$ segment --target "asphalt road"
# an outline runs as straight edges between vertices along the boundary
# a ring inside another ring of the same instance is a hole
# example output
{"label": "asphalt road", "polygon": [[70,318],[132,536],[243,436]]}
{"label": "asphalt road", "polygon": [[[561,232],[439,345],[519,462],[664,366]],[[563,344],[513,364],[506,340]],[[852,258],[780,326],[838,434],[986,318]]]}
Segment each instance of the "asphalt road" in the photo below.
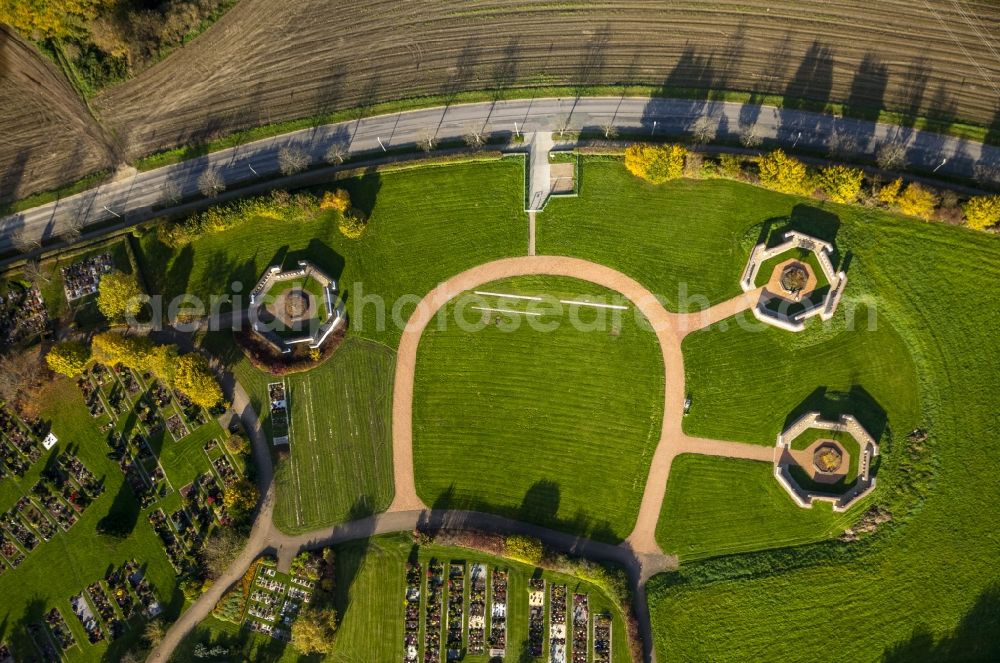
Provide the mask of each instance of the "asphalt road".
{"label": "asphalt road", "polygon": [[793,148],[826,152],[836,136],[846,136],[858,154],[873,154],[884,141],[900,142],[907,147],[907,162],[914,168],[945,175],[971,177],[982,172],[1000,173],[1000,148],[907,128],[808,112],[736,103],[644,98],[589,97],[555,99],[551,98],[459,105],[377,116],[302,130],[232,148],[163,168],[140,173],[0,220],[0,253],[11,249],[11,234],[22,228],[25,235],[43,240],[58,235],[68,218],[82,219],[85,226],[109,221],[138,222],[153,215],[153,207],[168,204],[173,188],[184,198],[198,196],[197,178],[208,168],[217,169],[230,189],[279,175],[278,152],[283,146],[299,146],[308,153],[314,164],[322,162],[331,144],[344,144],[349,155],[378,155],[384,149],[410,148],[432,135],[438,142],[463,138],[473,132],[511,135],[515,132],[581,130],[603,131],[612,126],[620,136],[657,135],[680,135],[707,124],[718,139],[738,140],[744,126],[754,126],[759,137]]}

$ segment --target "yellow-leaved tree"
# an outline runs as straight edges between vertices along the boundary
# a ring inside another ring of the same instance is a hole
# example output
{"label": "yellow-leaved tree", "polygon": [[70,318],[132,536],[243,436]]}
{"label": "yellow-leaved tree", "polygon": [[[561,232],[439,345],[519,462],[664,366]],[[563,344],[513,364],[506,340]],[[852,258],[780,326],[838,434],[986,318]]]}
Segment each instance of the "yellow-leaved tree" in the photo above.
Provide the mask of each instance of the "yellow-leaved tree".
{"label": "yellow-leaved tree", "polygon": [[821,170],[818,177],[818,184],[828,196],[835,202],[849,204],[856,202],[860,194],[865,174],[860,169],[848,167],[843,165],[835,165]]}
{"label": "yellow-leaved tree", "polygon": [[76,341],[67,341],[53,346],[45,356],[46,362],[51,370],[71,378],[79,376],[86,367],[91,358],[91,349],[83,343]]}
{"label": "yellow-leaved tree", "polygon": [[677,179],[683,176],[687,150],[683,147],[678,145],[658,146],[642,144],[634,144],[627,147],[625,153],[625,166],[630,173],[654,184],[659,184],[673,179]]}
{"label": "yellow-leaved tree", "polygon": [[886,205],[895,205],[898,200],[902,186],[902,178],[896,178],[896,179],[880,187],[878,193],[878,197],[881,202]]}
{"label": "yellow-leaved tree", "polygon": [[135,277],[116,271],[103,276],[99,282],[97,304],[99,310],[108,320],[114,320],[129,316],[135,316],[141,309],[144,302],[144,295]]}
{"label": "yellow-leaved tree", "polygon": [[336,611],[331,608],[325,608],[305,607],[293,623],[291,629],[291,643],[294,648],[303,654],[326,653],[331,650],[335,637],[338,624]]}
{"label": "yellow-leaved tree", "polygon": [[981,230],[1000,225],[1000,196],[978,196],[970,198],[963,206],[963,210],[967,225],[972,228]]}
{"label": "yellow-leaved tree", "polygon": [[102,9],[116,5],[116,0],[4,0],[0,5],[0,23],[10,25],[23,35],[31,39],[40,40],[78,35],[82,32],[85,21],[95,18]]}
{"label": "yellow-leaved tree", "polygon": [[332,192],[325,192],[320,204],[320,209],[332,209],[344,213],[350,209],[351,202],[349,193],[343,189],[338,189]]}
{"label": "yellow-leaved tree", "polygon": [[254,484],[245,478],[237,481],[225,489],[223,496],[223,502],[226,507],[233,510],[245,513],[251,512],[256,505],[259,495],[258,490]]}
{"label": "yellow-leaved tree", "polygon": [[905,214],[918,217],[925,220],[931,220],[939,201],[938,196],[932,191],[912,181],[897,198],[896,204],[900,211]]}
{"label": "yellow-leaved tree", "polygon": [[115,332],[106,332],[93,336],[91,343],[91,347],[93,359],[109,366],[119,364],[138,371],[148,370],[149,362],[149,356],[153,353],[154,344],[144,337],[128,336]]}
{"label": "yellow-leaved tree", "polygon": [[195,404],[205,408],[211,408],[219,404],[223,397],[220,386],[205,357],[196,353],[189,353],[178,358],[175,365],[173,386],[187,396]]}
{"label": "yellow-leaved tree", "polygon": [[807,168],[802,162],[785,154],[782,149],[778,149],[760,158],[758,165],[761,185],[778,192],[800,195],[805,195],[811,192]]}

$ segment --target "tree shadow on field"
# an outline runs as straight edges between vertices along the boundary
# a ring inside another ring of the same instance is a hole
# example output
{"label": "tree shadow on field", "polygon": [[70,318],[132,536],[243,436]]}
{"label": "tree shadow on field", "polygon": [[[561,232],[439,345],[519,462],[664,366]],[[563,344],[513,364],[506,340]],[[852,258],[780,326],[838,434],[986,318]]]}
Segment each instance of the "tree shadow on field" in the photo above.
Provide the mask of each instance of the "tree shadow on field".
{"label": "tree shadow on field", "polygon": [[826,386],[819,386],[812,392],[787,415],[784,423],[783,430],[788,428],[805,414],[811,412],[819,412],[821,419],[835,421],[842,415],[848,414],[854,416],[870,435],[877,441],[881,440],[888,427],[887,413],[869,392],[859,385],[852,385],[847,392],[829,390]]}
{"label": "tree shadow on field", "polygon": [[992,585],[982,592],[973,606],[961,619],[953,632],[936,641],[933,634],[927,626],[922,624],[917,626],[908,640],[889,647],[883,652],[882,661],[886,663],[909,663],[914,660],[929,663],[960,661],[1000,661],[1000,585]]}
{"label": "tree shadow on field", "polygon": [[366,219],[371,219],[381,187],[381,174],[376,170],[370,167],[361,176],[341,181],[342,188],[346,189],[350,195],[352,208],[362,213]]}
{"label": "tree shadow on field", "polygon": [[704,115],[709,104],[708,100],[716,81],[715,67],[711,56],[699,53],[694,46],[688,44],[658,90],[645,106],[641,122],[643,127],[652,135],[657,132],[667,135],[686,132],[690,130],[700,117]]}
{"label": "tree shadow on field", "polygon": [[784,92],[784,108],[822,112],[830,98],[833,81],[833,51],[816,39],[809,47]]}

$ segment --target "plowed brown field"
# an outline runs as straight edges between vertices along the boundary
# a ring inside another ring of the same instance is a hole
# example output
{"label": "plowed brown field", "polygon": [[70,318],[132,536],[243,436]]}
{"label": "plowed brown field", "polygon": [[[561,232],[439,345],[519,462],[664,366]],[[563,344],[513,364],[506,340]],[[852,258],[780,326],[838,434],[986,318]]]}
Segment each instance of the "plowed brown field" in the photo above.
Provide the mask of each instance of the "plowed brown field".
{"label": "plowed brown field", "polygon": [[58,68],[39,54],[35,48],[0,26],[0,199],[25,196],[33,192],[56,187],[112,165],[111,150],[102,130]]}
{"label": "plowed brown field", "polygon": [[[951,0],[784,0],[696,1],[630,0],[544,1],[364,0],[332,3],[326,0],[242,0],[203,35],[136,78],[102,93],[93,102],[101,118],[134,156],[259,125],[398,98],[516,85],[593,85],[628,82],[662,87],[730,89],[846,103],[859,115],[884,108],[987,125],[997,122],[1000,82],[1000,4]],[[65,172],[48,173],[55,163],[32,163],[36,181],[52,181]],[[0,145],[5,161],[10,146]]]}

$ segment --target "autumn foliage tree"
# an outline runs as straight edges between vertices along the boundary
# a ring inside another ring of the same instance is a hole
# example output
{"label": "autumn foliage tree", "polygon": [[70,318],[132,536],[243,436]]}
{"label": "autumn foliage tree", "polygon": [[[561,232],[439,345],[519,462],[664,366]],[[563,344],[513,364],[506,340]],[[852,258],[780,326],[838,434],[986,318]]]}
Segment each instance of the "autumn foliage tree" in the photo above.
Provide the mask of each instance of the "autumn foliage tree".
{"label": "autumn foliage tree", "polygon": [[79,376],[86,367],[91,357],[91,350],[86,344],[76,341],[67,341],[53,346],[45,356],[46,362],[51,370],[71,378]]}
{"label": "autumn foliage tree", "polygon": [[294,648],[303,654],[328,653],[332,648],[338,624],[337,613],[333,608],[311,608],[307,607],[301,612],[293,623],[291,629],[291,643]]}
{"label": "autumn foliage tree", "polygon": [[630,173],[654,184],[659,184],[673,179],[677,179],[683,176],[687,150],[680,145],[659,146],[640,144],[634,144],[625,149],[625,166]]}
{"label": "autumn foliage tree", "polygon": [[345,214],[350,209],[351,203],[349,192],[343,189],[338,189],[332,192],[327,191],[324,195],[320,203],[320,208],[324,210],[332,209]]}
{"label": "autumn foliage tree", "polygon": [[963,210],[967,225],[972,228],[981,230],[1000,225],[1000,196],[978,196],[970,198],[963,206]]}
{"label": "autumn foliage tree", "polygon": [[189,353],[178,358],[174,371],[173,386],[189,397],[193,403],[205,408],[211,408],[217,405],[223,397],[219,384],[205,357],[196,353]]}
{"label": "autumn foliage tree", "polygon": [[143,303],[143,293],[135,277],[117,271],[103,276],[99,282],[97,302],[98,309],[107,319],[112,320],[120,319],[127,316],[134,316],[141,310]]}
{"label": "autumn foliage tree", "polygon": [[114,6],[117,0],[4,0],[0,5],[0,23],[11,25],[20,33],[31,39],[40,40],[73,36],[79,34],[85,21],[95,18],[102,9]]}
{"label": "autumn foliage tree", "polygon": [[259,493],[255,485],[247,479],[241,479],[227,487],[223,495],[223,503],[229,509],[245,513],[249,513],[255,508],[259,495]]}
{"label": "autumn foliage tree", "polygon": [[932,191],[912,181],[898,197],[896,204],[900,211],[905,214],[927,220],[931,220],[939,201],[938,196]]}
{"label": "autumn foliage tree", "polygon": [[865,174],[860,169],[839,165],[835,165],[821,170],[818,177],[818,184],[829,197],[835,202],[849,204],[856,202],[860,194]]}
{"label": "autumn foliage tree", "polygon": [[761,185],[778,192],[790,194],[803,195],[808,194],[810,189],[808,172],[806,166],[800,161],[785,154],[782,149],[778,149],[760,158],[758,165]]}

